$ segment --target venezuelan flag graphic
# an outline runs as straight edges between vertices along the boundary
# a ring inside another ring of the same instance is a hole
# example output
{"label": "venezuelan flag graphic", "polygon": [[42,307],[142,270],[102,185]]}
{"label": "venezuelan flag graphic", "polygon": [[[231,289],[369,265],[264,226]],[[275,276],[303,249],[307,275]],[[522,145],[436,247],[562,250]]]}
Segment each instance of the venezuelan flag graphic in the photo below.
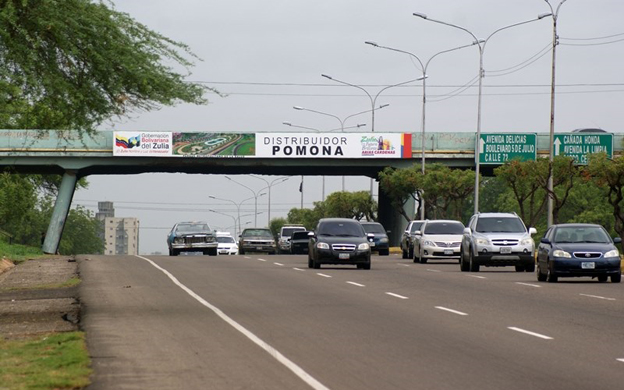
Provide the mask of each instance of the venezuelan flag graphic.
{"label": "venezuelan flag graphic", "polygon": [[401,145],[402,153],[402,158],[412,158],[412,134],[410,133],[405,133],[403,134],[402,135],[402,141]]}
{"label": "venezuelan flag graphic", "polygon": [[120,136],[116,136],[115,141],[117,147],[120,147],[126,149],[130,149],[134,147],[136,147],[140,145],[140,141],[139,136],[126,138]]}

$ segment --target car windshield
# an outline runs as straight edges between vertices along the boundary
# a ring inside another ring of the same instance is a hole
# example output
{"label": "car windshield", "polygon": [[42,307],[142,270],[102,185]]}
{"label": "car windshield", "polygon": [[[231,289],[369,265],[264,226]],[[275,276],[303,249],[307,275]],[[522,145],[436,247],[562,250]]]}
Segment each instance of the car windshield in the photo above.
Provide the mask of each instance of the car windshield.
{"label": "car windshield", "polygon": [[210,232],[210,229],[208,225],[204,223],[190,224],[192,223],[186,223],[182,224],[178,224],[177,229],[176,227],[176,232],[185,234],[194,233],[205,233]]}
{"label": "car windshield", "polygon": [[265,229],[248,229],[250,230],[245,230],[242,235],[244,237],[272,237],[272,235],[270,231]]}
{"label": "car windshield", "polygon": [[366,224],[362,224],[362,225],[364,229],[367,233],[378,233],[385,234],[385,230],[381,224],[377,224],[365,223]]}
{"label": "car windshield", "polygon": [[217,242],[220,243],[235,243],[235,241],[233,237],[229,236],[219,236],[221,237],[217,237]]}
{"label": "car windshield", "polygon": [[423,222],[420,222],[416,223],[412,223],[410,230],[410,233],[413,234],[421,228],[423,224]]}
{"label": "car windshield", "polygon": [[282,231],[282,237],[292,237],[293,233],[296,231],[301,231],[306,230],[302,227],[294,227],[290,228],[283,228]]}
{"label": "car windshield", "polygon": [[445,234],[454,235],[459,235],[463,234],[464,227],[462,223],[456,222],[429,222],[425,226],[424,234],[431,235],[447,235]]}
{"label": "car windshield", "polygon": [[478,219],[476,227],[476,231],[482,233],[525,233],[526,229],[520,219],[516,217],[483,217]]}
{"label": "car windshield", "polygon": [[362,227],[359,223],[354,221],[355,222],[328,222],[321,224],[319,230],[318,235],[323,236],[330,236],[353,237],[364,237],[364,231]]}
{"label": "car windshield", "polygon": [[554,242],[559,243],[610,243],[611,240],[604,230],[598,227],[559,227],[555,233]]}
{"label": "car windshield", "polygon": [[296,239],[307,239],[309,238],[308,233],[307,231],[293,232],[292,238],[293,240]]}

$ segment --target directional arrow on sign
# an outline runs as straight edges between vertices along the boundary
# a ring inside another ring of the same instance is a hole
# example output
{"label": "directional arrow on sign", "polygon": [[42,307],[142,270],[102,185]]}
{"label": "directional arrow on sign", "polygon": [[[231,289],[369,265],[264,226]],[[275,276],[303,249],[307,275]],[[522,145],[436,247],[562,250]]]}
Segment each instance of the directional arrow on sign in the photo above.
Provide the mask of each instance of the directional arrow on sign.
{"label": "directional arrow on sign", "polygon": [[560,150],[561,142],[559,138],[556,138],[554,142],[554,155],[557,156],[560,154]]}
{"label": "directional arrow on sign", "polygon": [[484,152],[484,148],[485,142],[482,137],[481,139],[480,137],[479,142],[479,154],[485,153]]}

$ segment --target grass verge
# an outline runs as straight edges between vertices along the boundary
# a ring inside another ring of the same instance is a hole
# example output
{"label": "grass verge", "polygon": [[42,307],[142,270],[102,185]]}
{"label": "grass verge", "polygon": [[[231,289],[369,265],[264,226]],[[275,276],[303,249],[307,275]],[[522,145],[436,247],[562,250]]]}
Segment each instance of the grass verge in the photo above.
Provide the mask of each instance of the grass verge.
{"label": "grass verge", "polygon": [[82,388],[88,385],[91,372],[90,361],[83,332],[65,332],[38,336],[26,339],[12,340],[0,340],[0,389],[14,390],[29,389],[75,389]]}
{"label": "grass verge", "polygon": [[5,257],[10,260],[17,264],[21,262],[25,261],[30,258],[34,258],[43,256],[44,254],[40,248],[37,248],[23,245],[15,244],[9,244],[0,240],[0,258]]}

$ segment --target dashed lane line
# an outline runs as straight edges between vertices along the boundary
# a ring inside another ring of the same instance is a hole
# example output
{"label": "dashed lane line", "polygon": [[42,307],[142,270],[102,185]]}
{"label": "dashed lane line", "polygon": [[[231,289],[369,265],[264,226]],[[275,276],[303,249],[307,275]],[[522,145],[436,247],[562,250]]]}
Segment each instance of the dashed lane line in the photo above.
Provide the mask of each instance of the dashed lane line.
{"label": "dashed lane line", "polygon": [[465,276],[470,277],[481,279],[487,279],[487,278],[483,276],[475,275],[473,275],[469,274]]}
{"label": "dashed lane line", "polygon": [[284,264],[276,262],[272,263],[279,266],[284,266]]}
{"label": "dashed lane line", "polygon": [[508,329],[521,333],[529,335],[546,340],[552,340],[553,338],[548,336],[533,332],[519,328],[515,327],[508,327]]}
{"label": "dashed lane line", "polygon": [[294,270],[299,271],[305,271],[305,269],[297,268],[298,267],[293,267]]}
{"label": "dashed lane line", "polygon": [[331,278],[332,276],[320,273],[317,273],[317,275],[327,278]]}
{"label": "dashed lane line", "polygon": [[358,287],[365,287],[365,285],[358,283],[350,281],[345,282],[347,283]]}
{"label": "dashed lane line", "polygon": [[455,314],[463,316],[467,316],[468,314],[463,312],[440,306],[435,306],[435,308],[440,310],[449,312]]}
{"label": "dashed lane line", "polygon": [[541,286],[539,285],[527,283],[521,282],[516,282],[516,284],[521,285],[532,287],[541,288]]}
{"label": "dashed lane line", "polygon": [[615,301],[617,299],[613,298],[605,297],[601,296],[586,294],[581,293],[579,295],[587,297],[599,299],[611,301]]}
{"label": "dashed lane line", "polygon": [[400,299],[408,299],[410,298],[401,295],[390,292],[386,292],[386,294]]}

